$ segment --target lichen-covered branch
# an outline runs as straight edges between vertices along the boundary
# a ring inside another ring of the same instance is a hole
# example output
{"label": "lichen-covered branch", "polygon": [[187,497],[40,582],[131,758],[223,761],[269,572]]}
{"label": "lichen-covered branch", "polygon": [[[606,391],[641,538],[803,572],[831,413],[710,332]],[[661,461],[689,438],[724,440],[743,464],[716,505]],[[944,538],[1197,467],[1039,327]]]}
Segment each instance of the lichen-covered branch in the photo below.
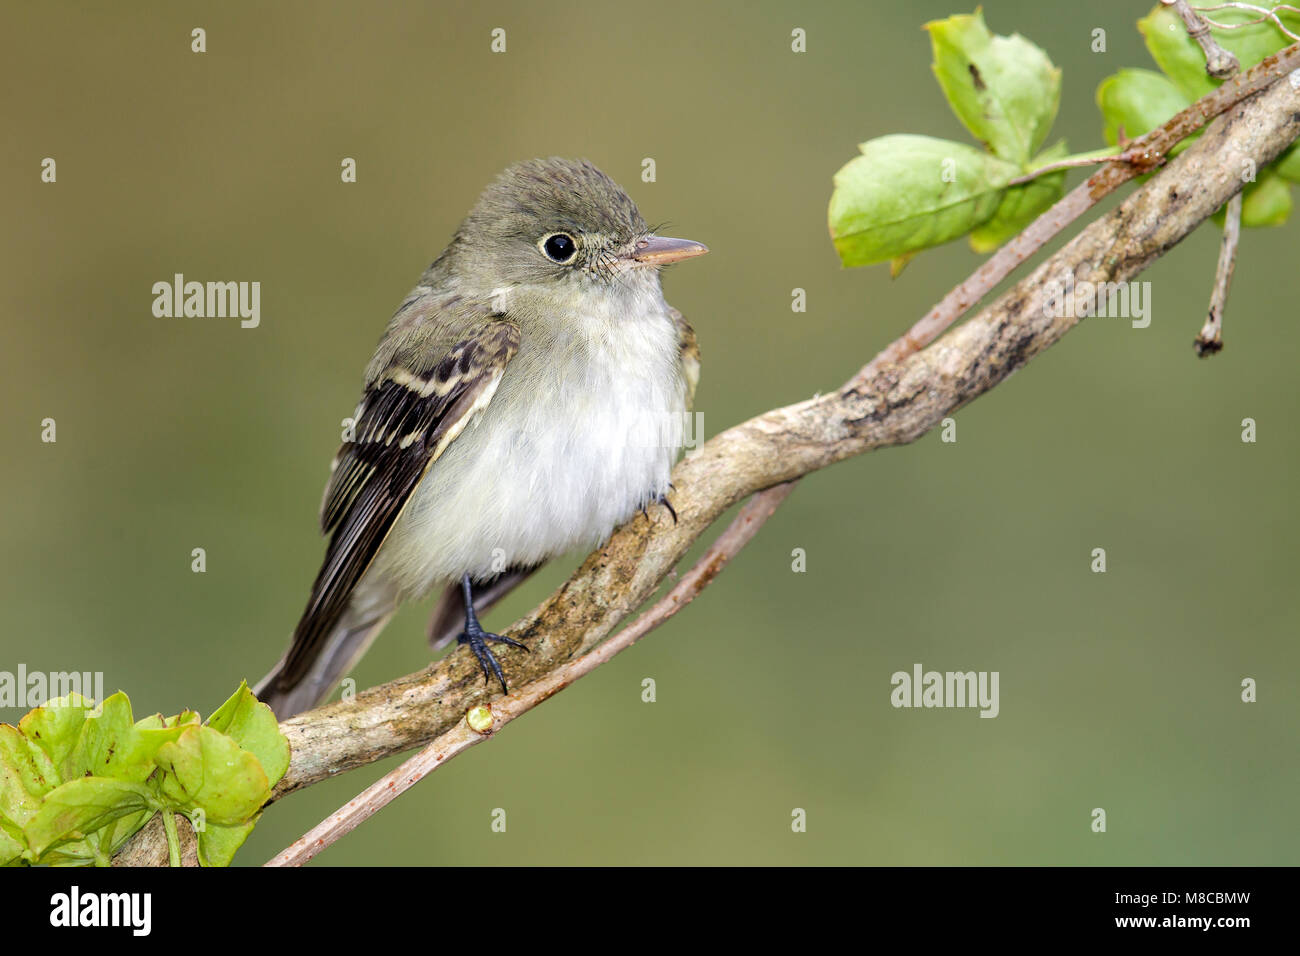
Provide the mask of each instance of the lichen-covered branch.
{"label": "lichen-covered branch", "polygon": [[[1093,222],[992,305],[927,348],[899,361],[874,362],[837,391],[760,415],[719,434],[681,461],[674,472],[676,524],[663,508],[633,519],[587,560],[560,589],[504,633],[528,644],[531,654],[505,647],[499,654],[516,695],[529,695],[529,686],[601,642],[651,595],[687,550],[724,511],[754,493],[871,450],[915,441],[943,419],[989,390],[1064,336],[1080,319],[1051,307],[1052,285],[1069,273],[1080,284],[1128,281],[1181,240],[1243,187],[1240,171],[1248,160],[1262,168],[1300,135],[1300,84],[1283,79],[1231,107],[1189,148],[1110,213]],[[470,654],[455,653],[423,670],[282,723],[293,749],[290,768],[276,789],[276,798],[337,773],[427,744],[461,724],[467,711],[496,697]],[[155,820],[114,861],[120,864],[158,865],[166,861],[166,843]],[[1300,47],[1290,47],[1247,74],[1259,83],[1259,67],[1274,71],[1274,81],[1300,66]]]}

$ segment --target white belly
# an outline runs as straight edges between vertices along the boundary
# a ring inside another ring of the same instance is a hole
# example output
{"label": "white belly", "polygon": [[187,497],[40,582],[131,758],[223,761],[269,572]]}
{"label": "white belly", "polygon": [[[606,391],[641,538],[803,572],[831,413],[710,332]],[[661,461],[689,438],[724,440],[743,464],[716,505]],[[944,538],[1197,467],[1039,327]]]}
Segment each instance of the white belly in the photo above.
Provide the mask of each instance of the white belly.
{"label": "white belly", "polygon": [[[513,566],[533,564],[568,551],[595,547],[642,505],[667,492],[670,470],[682,443],[685,387],[679,365],[675,329],[667,314],[657,314],[605,329],[594,342],[588,335],[532,347],[526,338],[505,372],[493,401],[444,453],[417,488],[368,574],[396,587],[404,598],[416,597],[467,572],[479,579]],[[530,386],[542,380],[552,382],[550,389]]]}

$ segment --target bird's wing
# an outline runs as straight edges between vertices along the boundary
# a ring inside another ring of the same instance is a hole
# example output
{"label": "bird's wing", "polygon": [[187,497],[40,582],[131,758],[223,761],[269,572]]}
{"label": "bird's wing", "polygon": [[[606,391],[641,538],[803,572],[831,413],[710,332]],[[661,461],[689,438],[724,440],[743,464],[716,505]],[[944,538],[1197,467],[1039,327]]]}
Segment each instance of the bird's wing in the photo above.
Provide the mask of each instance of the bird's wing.
{"label": "bird's wing", "polygon": [[700,352],[694,330],[678,309],[670,307],[670,313],[678,333],[680,359],[687,387],[686,398],[686,407],[688,411],[694,407],[694,399],[700,375]]}
{"label": "bird's wing", "polygon": [[480,410],[486,408],[520,342],[520,330],[513,322],[499,318],[478,325],[447,351],[419,356],[409,349],[401,362],[381,372],[367,385],[354,426],[354,439],[340,447],[321,508],[322,530],[331,536],[326,556],[277,677],[279,685],[291,686],[305,674],[347,607],[351,594],[386,539],[416,486],[434,462]]}

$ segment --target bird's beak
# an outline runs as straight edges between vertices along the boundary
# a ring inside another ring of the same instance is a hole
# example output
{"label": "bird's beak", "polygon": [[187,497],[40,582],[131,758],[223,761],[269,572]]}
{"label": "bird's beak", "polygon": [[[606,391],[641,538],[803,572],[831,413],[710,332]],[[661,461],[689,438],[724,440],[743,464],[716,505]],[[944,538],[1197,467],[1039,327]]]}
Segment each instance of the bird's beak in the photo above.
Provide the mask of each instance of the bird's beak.
{"label": "bird's beak", "polygon": [[637,241],[629,257],[634,261],[646,265],[659,266],[702,255],[710,251],[703,244],[691,240],[663,237],[652,235]]}

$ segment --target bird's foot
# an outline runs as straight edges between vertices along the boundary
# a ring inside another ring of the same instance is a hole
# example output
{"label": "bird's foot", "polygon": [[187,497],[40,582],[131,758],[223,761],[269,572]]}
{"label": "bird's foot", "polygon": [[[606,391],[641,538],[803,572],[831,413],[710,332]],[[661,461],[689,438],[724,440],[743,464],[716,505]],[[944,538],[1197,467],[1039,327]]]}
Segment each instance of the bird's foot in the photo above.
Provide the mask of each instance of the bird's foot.
{"label": "bird's foot", "polygon": [[484,631],[475,619],[467,622],[466,630],[459,635],[456,643],[468,645],[481,666],[486,682],[495,676],[501,686],[503,693],[509,693],[505,678],[499,663],[488,647],[488,641],[494,641],[529,650],[523,643],[507,637]]}

